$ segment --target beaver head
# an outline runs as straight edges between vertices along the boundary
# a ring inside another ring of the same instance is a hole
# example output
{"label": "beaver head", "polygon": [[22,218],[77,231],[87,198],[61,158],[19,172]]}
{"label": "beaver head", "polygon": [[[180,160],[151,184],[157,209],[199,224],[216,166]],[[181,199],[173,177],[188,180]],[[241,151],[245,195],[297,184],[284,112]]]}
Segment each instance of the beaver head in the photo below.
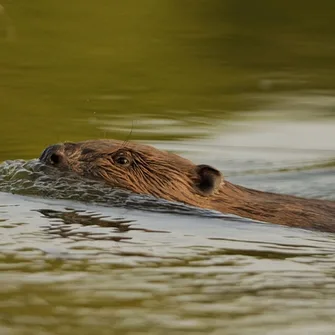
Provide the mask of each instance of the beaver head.
{"label": "beaver head", "polygon": [[75,143],[65,143],[53,145],[44,150],[40,158],[42,162],[64,170],[68,170],[85,177],[97,179],[107,182],[111,186],[128,190],[141,194],[148,194],[169,200],[180,201],[198,206],[201,202],[202,208],[207,199],[217,193],[223,183],[223,176],[219,171],[209,165],[196,165],[190,161],[174,154],[159,150],[147,145],[111,140],[93,140]]}

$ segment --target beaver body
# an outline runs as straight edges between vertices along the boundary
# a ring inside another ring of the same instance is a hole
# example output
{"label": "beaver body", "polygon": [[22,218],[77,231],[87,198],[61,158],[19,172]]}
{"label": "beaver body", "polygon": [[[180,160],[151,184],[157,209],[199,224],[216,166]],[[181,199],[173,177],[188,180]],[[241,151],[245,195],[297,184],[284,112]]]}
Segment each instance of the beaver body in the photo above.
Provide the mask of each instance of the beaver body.
{"label": "beaver body", "polygon": [[306,199],[293,196],[264,192],[243,187],[226,181],[218,170],[208,165],[196,165],[190,161],[172,153],[162,151],[150,146],[129,142],[124,142],[113,140],[92,140],[75,143],[64,143],[51,146],[44,150],[40,158],[45,164],[52,165],[59,169],[71,171],[84,177],[92,178],[107,182],[110,186],[126,189],[139,194],[147,194],[168,200],[181,202],[203,208],[216,210],[225,213],[229,213],[256,220],[295,227],[330,232],[335,232],[335,202],[322,200]]}

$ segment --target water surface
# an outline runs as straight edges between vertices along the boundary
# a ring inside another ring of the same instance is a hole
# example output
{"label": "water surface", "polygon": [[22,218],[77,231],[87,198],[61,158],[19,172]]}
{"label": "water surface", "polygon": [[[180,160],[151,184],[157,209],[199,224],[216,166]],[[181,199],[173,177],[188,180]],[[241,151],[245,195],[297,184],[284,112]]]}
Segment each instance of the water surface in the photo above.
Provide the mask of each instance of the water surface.
{"label": "water surface", "polygon": [[335,235],[268,224],[111,189],[98,183],[49,172],[35,160],[48,144],[69,140],[74,141],[91,138],[110,138],[137,140],[180,154],[200,164],[210,164],[221,170],[227,180],[254,188],[315,198],[335,200],[334,58],[335,8],[333,1],[284,3],[279,1],[140,1],[84,1],[0,1],[0,274],[0,333],[8,335],[27,334],[269,334],[332,334],[335,326]]}

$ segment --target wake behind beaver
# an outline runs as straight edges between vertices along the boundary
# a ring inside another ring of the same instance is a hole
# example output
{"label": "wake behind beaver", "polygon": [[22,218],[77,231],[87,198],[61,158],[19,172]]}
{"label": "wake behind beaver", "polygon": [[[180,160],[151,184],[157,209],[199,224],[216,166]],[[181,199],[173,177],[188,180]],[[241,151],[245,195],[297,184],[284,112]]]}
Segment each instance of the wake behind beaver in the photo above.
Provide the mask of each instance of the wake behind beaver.
{"label": "wake behind beaver", "polygon": [[171,201],[175,201],[202,208],[215,210],[248,218],[255,220],[301,228],[331,232],[335,232],[335,203],[331,201],[301,198],[293,196],[259,191],[233,184],[225,180],[219,170],[206,164],[198,165],[180,156],[145,145],[132,142],[125,142],[114,140],[90,140],[76,143],[69,142],[57,144],[46,148],[40,158],[42,162],[59,170],[73,172],[78,175],[91,179],[103,181],[112,188],[121,188],[135,193],[149,195]]}

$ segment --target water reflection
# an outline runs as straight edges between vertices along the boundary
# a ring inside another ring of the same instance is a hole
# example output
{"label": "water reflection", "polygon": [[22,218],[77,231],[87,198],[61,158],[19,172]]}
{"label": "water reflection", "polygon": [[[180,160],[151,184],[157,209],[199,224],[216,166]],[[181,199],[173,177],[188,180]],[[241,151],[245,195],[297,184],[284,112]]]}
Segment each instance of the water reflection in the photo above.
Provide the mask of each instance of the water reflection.
{"label": "water reflection", "polygon": [[[329,332],[335,320],[333,315],[335,279],[334,239],[329,235],[284,228],[271,225],[252,225],[245,223],[219,222],[214,219],[197,218],[185,216],[146,214],[132,211],[122,212],[130,222],[136,217],[136,226],[142,229],[119,231],[118,220],[106,220],[110,222],[116,222],[116,226],[101,227],[99,217],[119,217],[121,212],[117,209],[77,204],[72,202],[44,202],[45,209],[42,213],[34,210],[40,203],[28,198],[21,199],[19,207],[7,206],[17,201],[16,196],[1,194],[2,217],[16,212],[16,219],[29,220],[29,224],[17,225],[13,222],[11,229],[2,228],[0,292],[1,330],[8,329],[10,334],[23,332],[28,327],[30,332],[44,331],[51,334],[64,332],[93,334],[98,324],[102,333],[114,331],[121,334],[132,332],[154,333],[167,331],[177,334],[184,332],[205,333],[219,333],[226,328],[228,334],[250,332],[264,333],[275,327],[276,331],[286,334],[303,330],[307,327],[317,327],[325,333]],[[103,229],[113,236],[127,235],[132,240],[95,239],[89,237],[101,235]],[[88,235],[61,235],[57,238],[55,231],[61,232],[61,227],[70,228],[74,232],[87,229]],[[163,227],[171,233],[152,232],[151,227]],[[93,216],[97,224],[86,226],[86,218]]]}
{"label": "water reflection", "polygon": [[16,160],[36,158],[47,145],[61,141],[102,137],[139,139],[149,141],[157,147],[176,152],[197,162],[210,164],[222,170],[225,176],[234,182],[266,190],[334,200],[334,63],[335,9],[333,1],[316,2],[251,1],[211,0],[204,1],[144,0],[112,1],[102,0],[91,2],[72,0],[71,4],[54,0],[2,1],[0,5],[0,161],[14,159],[0,164],[0,334],[96,334],[98,328],[100,334],[281,334],[332,334],[335,322],[335,243],[332,235],[258,223],[144,197],[130,196],[128,192],[113,191],[99,183],[80,180],[48,171],[35,160],[23,161]]}
{"label": "water reflection", "polygon": [[140,7],[136,1],[86,3],[76,0],[69,6],[54,0],[48,1],[2,3],[3,11],[10,19],[17,32],[15,41],[8,43],[4,15],[0,15],[0,74],[2,81],[0,108],[3,112],[0,127],[0,141],[7,144],[0,149],[0,159],[33,158],[48,144],[66,139],[77,140],[92,137],[113,137],[125,139],[134,121],[133,139],[174,139],[203,137],[214,131],[225,132],[230,130],[221,121],[245,119],[255,111],[266,111],[268,117],[274,113],[299,117],[333,117],[334,67],[333,34],[335,27],[333,18],[335,8],[329,0],[322,6],[316,6],[312,3],[284,5],[278,1],[247,4],[226,0],[201,1],[191,5],[186,1],[145,1]]}

